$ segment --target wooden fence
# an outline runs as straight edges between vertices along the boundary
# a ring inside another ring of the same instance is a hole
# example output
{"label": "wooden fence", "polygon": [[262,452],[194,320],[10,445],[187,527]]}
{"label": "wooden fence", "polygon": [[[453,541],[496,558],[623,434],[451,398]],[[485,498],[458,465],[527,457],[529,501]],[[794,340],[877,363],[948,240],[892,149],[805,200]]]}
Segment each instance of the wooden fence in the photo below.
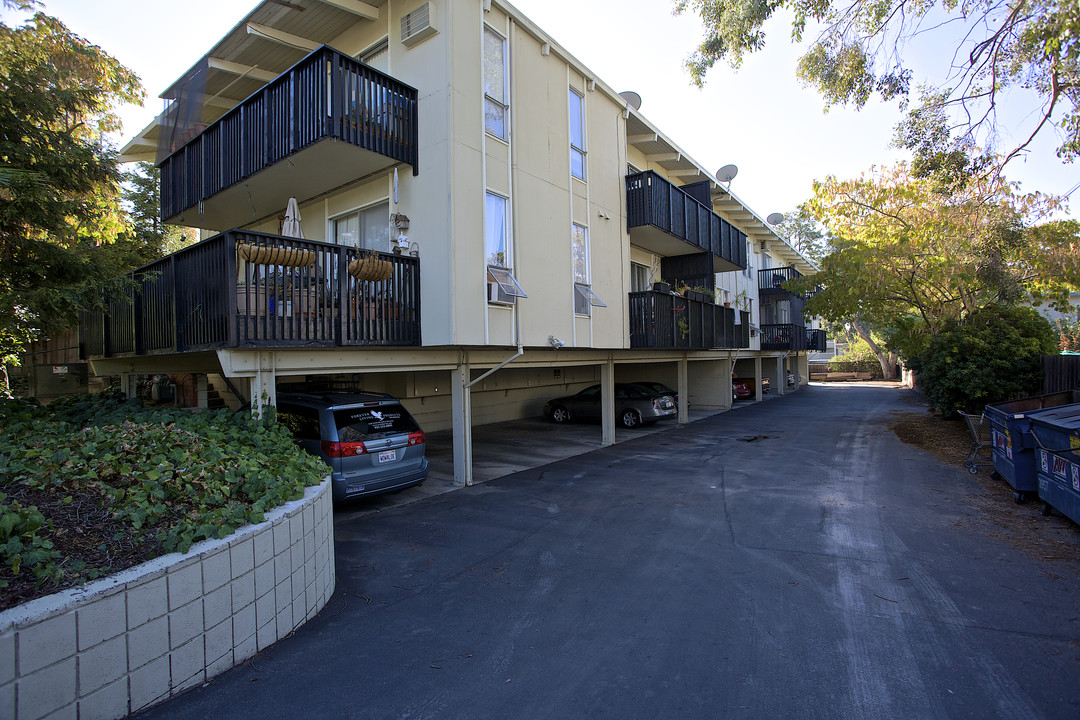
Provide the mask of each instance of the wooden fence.
{"label": "wooden fence", "polygon": [[1042,394],[1056,393],[1080,388],[1080,355],[1051,355],[1042,357],[1044,376]]}

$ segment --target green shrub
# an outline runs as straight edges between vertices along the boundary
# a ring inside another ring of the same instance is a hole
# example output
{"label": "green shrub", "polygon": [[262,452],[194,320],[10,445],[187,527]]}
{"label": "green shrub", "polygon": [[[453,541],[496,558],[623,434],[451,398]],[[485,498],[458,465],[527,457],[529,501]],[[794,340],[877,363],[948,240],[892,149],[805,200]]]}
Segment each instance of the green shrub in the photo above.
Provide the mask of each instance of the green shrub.
{"label": "green shrub", "polygon": [[[13,575],[18,575],[25,567],[38,579],[56,578],[55,566],[62,555],[45,535],[51,528],[49,523],[36,506],[24,507],[18,502],[6,503],[6,494],[0,493],[0,562]],[[0,588],[6,587],[11,583],[4,577],[0,575]]]}
{"label": "green shrub", "polygon": [[940,410],[947,418],[958,410],[981,413],[986,404],[1039,393],[1042,381],[1041,355],[1057,353],[1057,337],[1049,323],[1031,308],[992,306],[974,313],[961,322],[953,322],[928,341],[924,349],[908,362],[931,406]]}
{"label": "green shrub", "polygon": [[[224,410],[195,413],[169,408],[146,408],[113,395],[68,397],[45,407],[21,400],[0,401],[0,543],[5,543],[0,561],[0,587],[29,570],[40,584],[68,584],[114,570],[116,547],[140,558],[175,551],[184,552],[197,540],[225,537],[244,524],[261,522],[266,511],[303,495],[305,486],[317,484],[329,473],[323,462],[296,447],[288,430],[276,422]],[[101,535],[100,561],[60,560],[77,550],[82,552],[95,532]],[[76,548],[58,552],[62,542],[73,542]]]}

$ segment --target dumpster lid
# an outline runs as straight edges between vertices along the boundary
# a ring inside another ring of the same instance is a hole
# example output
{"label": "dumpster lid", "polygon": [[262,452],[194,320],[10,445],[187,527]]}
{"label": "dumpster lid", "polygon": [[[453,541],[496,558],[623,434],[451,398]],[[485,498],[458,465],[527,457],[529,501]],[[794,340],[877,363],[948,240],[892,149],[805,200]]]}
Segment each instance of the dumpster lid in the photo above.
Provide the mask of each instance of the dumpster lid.
{"label": "dumpster lid", "polygon": [[1032,412],[1029,417],[1032,423],[1052,428],[1069,433],[1075,433],[1080,430],[1080,404],[1071,404],[1054,408],[1050,408],[1036,412]]}

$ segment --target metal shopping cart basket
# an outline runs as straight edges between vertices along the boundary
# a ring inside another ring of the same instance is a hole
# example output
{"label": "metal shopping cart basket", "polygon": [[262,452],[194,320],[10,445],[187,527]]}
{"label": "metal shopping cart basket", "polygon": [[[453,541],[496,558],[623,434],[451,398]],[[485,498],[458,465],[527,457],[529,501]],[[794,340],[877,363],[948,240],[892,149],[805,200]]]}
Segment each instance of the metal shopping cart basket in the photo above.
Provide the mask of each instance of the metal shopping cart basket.
{"label": "metal shopping cart basket", "polygon": [[[972,438],[969,448],[969,454],[963,465],[973,474],[977,473],[979,465],[993,466],[992,450],[993,446],[990,433],[990,424],[983,414],[972,414],[959,412],[964,418]],[[979,452],[985,450],[986,458],[980,459]]]}

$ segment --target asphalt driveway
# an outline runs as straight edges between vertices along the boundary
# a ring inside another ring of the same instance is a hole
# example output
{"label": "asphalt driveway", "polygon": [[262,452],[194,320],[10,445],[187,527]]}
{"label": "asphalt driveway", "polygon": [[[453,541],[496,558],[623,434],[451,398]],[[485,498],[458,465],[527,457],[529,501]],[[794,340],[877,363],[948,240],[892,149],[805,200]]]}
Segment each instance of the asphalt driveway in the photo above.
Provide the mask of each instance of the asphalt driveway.
{"label": "asphalt driveway", "polygon": [[337,591],[319,617],[257,657],[197,689],[138,716],[142,718],[864,718],[1080,718],[1080,572],[1069,562],[1028,555],[1005,538],[985,533],[970,495],[985,492],[973,477],[897,440],[889,425],[899,415],[921,411],[893,387],[821,386],[463,489],[337,521]]}

